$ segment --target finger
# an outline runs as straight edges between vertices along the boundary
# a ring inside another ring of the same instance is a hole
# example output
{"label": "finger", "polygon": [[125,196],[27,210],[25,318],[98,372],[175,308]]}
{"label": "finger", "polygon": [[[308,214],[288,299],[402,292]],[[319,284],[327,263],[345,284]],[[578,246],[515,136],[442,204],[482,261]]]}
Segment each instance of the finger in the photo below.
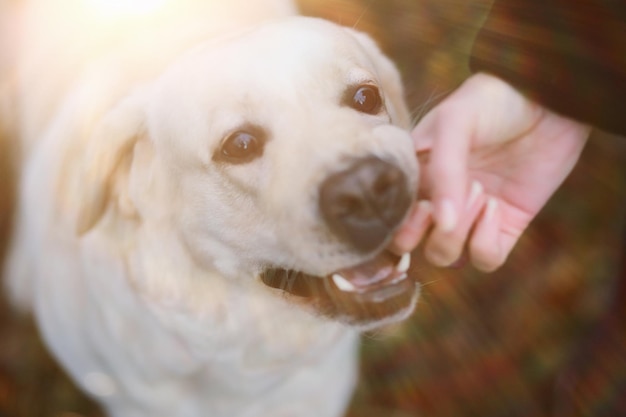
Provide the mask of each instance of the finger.
{"label": "finger", "polygon": [[417,202],[413,207],[407,219],[395,236],[389,248],[393,252],[397,254],[402,254],[410,252],[416,248],[430,226],[432,221],[432,206],[429,201],[423,200]]}
{"label": "finger", "polygon": [[478,182],[474,182],[471,187],[468,199],[462,212],[462,216],[456,228],[450,232],[445,231],[436,226],[429,235],[425,248],[425,256],[428,261],[437,266],[448,266],[452,264],[461,257],[472,228],[476,220],[479,216],[486,201],[486,197],[484,193],[482,185]]}
{"label": "finger", "polygon": [[472,120],[466,117],[467,112],[461,107],[453,104],[442,108],[438,114],[439,122],[436,126],[435,137],[430,154],[429,166],[430,190],[434,207],[433,216],[438,228],[445,232],[450,232],[455,229],[461,215],[462,206],[465,199],[468,180],[467,168],[472,130]]}
{"label": "finger", "polygon": [[501,223],[502,217],[498,202],[494,197],[490,197],[487,201],[484,211],[477,223],[469,243],[469,250],[472,263],[477,269],[486,272],[492,272],[503,264],[506,257],[503,248],[501,238]]}

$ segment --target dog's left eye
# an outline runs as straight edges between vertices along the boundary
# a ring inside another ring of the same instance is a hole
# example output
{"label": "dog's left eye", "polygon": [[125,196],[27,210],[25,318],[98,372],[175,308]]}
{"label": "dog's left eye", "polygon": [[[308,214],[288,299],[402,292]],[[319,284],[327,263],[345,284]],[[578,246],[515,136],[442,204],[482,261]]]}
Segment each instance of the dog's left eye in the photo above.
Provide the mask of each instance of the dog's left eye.
{"label": "dog's left eye", "polygon": [[349,106],[363,113],[372,114],[378,114],[382,108],[382,99],[378,88],[373,85],[362,85],[359,86],[351,92],[347,101]]}
{"label": "dog's left eye", "polygon": [[262,155],[264,142],[263,135],[258,132],[244,130],[240,130],[229,135],[223,142],[221,147],[214,157],[214,159],[235,164],[240,164],[249,162]]}

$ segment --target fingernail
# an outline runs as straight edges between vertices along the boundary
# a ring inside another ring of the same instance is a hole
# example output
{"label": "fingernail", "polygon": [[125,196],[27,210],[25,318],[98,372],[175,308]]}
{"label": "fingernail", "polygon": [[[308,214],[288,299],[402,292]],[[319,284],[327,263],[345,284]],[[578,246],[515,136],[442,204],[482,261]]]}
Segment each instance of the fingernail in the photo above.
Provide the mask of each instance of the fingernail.
{"label": "fingernail", "polygon": [[450,232],[454,230],[456,226],[457,222],[457,217],[453,202],[447,199],[444,199],[439,203],[438,218],[437,220],[439,228],[444,232]]}
{"label": "fingernail", "polygon": [[466,207],[469,210],[474,204],[483,191],[483,187],[481,183],[477,181],[473,181],[471,185],[470,192]]}
{"label": "fingernail", "polygon": [[495,213],[498,207],[498,203],[496,199],[494,197],[490,197],[487,202],[484,217],[485,215],[485,219],[489,221],[493,219],[495,215]]}
{"label": "fingernail", "polygon": [[422,213],[422,214],[426,220],[430,215],[432,215],[433,210],[431,202],[427,200],[421,200],[417,202],[417,206],[416,212]]}

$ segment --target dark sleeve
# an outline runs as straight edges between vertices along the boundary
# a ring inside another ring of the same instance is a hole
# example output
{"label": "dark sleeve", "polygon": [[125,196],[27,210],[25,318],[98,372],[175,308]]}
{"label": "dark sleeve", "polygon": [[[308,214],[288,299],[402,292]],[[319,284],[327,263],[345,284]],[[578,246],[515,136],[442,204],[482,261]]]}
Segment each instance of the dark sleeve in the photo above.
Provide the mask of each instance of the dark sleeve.
{"label": "dark sleeve", "polygon": [[486,22],[478,34],[470,56],[470,67],[473,72],[486,72],[500,77],[543,105],[566,116],[588,123],[605,130],[626,135],[626,0],[495,0]]}

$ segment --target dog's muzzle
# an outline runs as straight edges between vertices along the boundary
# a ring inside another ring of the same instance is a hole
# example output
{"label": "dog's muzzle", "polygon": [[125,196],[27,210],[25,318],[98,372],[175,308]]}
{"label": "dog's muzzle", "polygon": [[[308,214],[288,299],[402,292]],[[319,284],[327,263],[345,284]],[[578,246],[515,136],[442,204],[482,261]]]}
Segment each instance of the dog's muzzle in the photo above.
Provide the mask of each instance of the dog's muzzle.
{"label": "dog's muzzle", "polygon": [[313,276],[299,271],[269,268],[261,274],[261,279],[267,286],[276,288],[311,301],[319,312],[365,328],[391,317],[400,317],[411,312],[417,298],[419,284],[408,276],[411,255],[397,256],[385,250],[385,245],[406,216],[413,200],[408,180],[404,172],[394,165],[374,156],[356,160],[346,169],[330,175],[321,185],[319,197],[319,208],[323,219],[330,230],[349,247],[368,256],[364,263],[339,270],[324,277]]}

